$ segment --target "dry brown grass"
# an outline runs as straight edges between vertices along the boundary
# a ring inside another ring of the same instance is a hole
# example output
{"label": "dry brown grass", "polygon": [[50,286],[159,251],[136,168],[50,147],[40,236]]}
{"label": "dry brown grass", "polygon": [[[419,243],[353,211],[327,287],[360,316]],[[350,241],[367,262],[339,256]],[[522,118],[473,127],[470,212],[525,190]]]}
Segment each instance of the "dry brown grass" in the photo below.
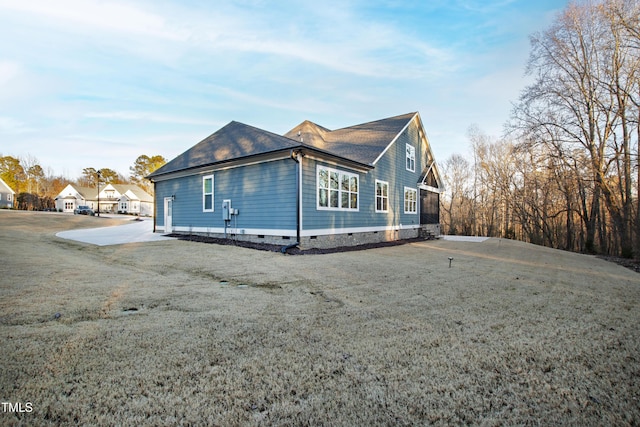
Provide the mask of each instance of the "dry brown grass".
{"label": "dry brown grass", "polygon": [[[131,425],[379,425],[451,424],[638,425],[640,416],[640,275],[600,259],[495,238],[483,243],[435,241],[343,254],[292,256],[233,247],[174,241],[99,247],[62,240],[54,235],[59,230],[107,223],[98,218],[0,211],[0,258],[2,262],[0,314],[0,398],[7,402],[32,402],[32,413],[0,413],[0,424],[49,425],[66,424]],[[448,256],[455,257],[448,269]]]}

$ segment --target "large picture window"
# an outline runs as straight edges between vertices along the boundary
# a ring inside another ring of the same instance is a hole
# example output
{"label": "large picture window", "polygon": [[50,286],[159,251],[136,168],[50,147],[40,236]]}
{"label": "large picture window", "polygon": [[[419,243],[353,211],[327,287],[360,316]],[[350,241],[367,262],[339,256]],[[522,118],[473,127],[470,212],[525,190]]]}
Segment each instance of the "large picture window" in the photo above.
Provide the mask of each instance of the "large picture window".
{"label": "large picture window", "polygon": [[203,212],[214,212],[214,182],[213,175],[203,176]]}
{"label": "large picture window", "polygon": [[317,209],[324,209],[358,210],[359,180],[358,175],[321,166],[317,167]]}
{"label": "large picture window", "polygon": [[375,196],[376,204],[375,212],[388,212],[388,200],[389,196],[388,191],[388,186],[389,188],[388,182],[376,180],[376,192]]}
{"label": "large picture window", "polygon": [[409,144],[406,144],[406,169],[412,172],[415,172],[415,155],[416,157],[415,147]]}
{"label": "large picture window", "polygon": [[417,189],[410,188],[408,187],[404,187],[404,213],[413,214],[417,214]]}

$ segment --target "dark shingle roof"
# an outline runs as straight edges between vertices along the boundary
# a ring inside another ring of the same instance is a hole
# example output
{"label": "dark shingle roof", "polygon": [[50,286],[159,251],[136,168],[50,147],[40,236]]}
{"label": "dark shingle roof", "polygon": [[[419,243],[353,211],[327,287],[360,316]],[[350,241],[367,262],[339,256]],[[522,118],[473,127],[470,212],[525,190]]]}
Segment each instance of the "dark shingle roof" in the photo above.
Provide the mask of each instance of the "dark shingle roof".
{"label": "dark shingle roof", "polygon": [[296,148],[308,148],[322,151],[331,155],[365,165],[372,166],[378,157],[414,117],[416,113],[406,114],[331,131],[310,121],[303,122],[282,136],[257,128],[233,121],[152,173],[148,178],[188,169],[206,166],[256,155]]}
{"label": "dark shingle roof", "polygon": [[160,175],[177,171],[210,165],[241,158],[275,151],[284,150],[299,146],[296,142],[282,136],[234,121],[228,124],[169,162],[148,176],[151,178]]}
{"label": "dark shingle roof", "polygon": [[341,157],[365,164],[372,165],[377,158],[413,118],[416,113],[409,113],[402,115],[388,118],[348,127],[332,131],[309,121],[303,122],[284,135],[287,137],[299,140],[302,136],[303,143]]}

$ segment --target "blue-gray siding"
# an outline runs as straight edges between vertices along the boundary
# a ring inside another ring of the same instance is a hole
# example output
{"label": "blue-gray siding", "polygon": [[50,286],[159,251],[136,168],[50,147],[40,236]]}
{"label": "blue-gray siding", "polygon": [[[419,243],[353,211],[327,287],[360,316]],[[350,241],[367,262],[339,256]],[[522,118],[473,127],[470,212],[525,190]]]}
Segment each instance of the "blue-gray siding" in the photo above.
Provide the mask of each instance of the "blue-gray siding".
{"label": "blue-gray siding", "polygon": [[[380,159],[373,170],[358,173],[359,177],[359,211],[329,210],[317,210],[317,166],[322,165],[335,169],[355,173],[350,169],[307,158],[304,159],[303,180],[303,230],[341,229],[345,228],[407,226],[419,225],[420,218],[418,214],[404,214],[404,187],[417,188],[417,182],[424,166],[425,158],[424,152],[425,148],[418,134],[418,127],[413,121]],[[389,202],[388,213],[375,213],[375,184],[376,180],[389,182]],[[406,143],[413,145],[416,150],[416,159],[415,172],[406,171]]]}
{"label": "blue-gray siding", "polygon": [[[426,163],[426,148],[423,144],[416,121],[412,121],[377,162],[374,169],[360,172],[308,156],[303,159],[302,197],[303,215],[302,230],[308,233],[318,230],[333,230],[363,228],[408,227],[420,225],[420,203],[418,191],[417,212],[413,214],[404,214],[404,187],[418,190],[418,180]],[[173,209],[173,226],[191,229],[224,228],[221,208],[223,200],[231,199],[233,208],[241,211],[229,226],[241,229],[265,230],[264,234],[270,234],[267,230],[296,230],[296,163],[290,158],[272,161],[156,182],[156,221],[159,228],[164,226],[164,198],[175,194]],[[341,210],[317,210],[317,169],[318,165],[359,175],[359,211]],[[202,177],[210,174],[214,175],[214,212],[203,212]],[[388,212],[376,213],[375,180],[387,181],[389,186]],[[406,143],[416,148],[415,171],[406,170]]]}
{"label": "blue-gray siding", "polygon": [[[207,228],[225,228],[221,209],[223,200],[230,199],[233,208],[239,210],[239,214],[230,225],[239,228],[296,230],[296,163],[290,159],[273,161],[217,171],[157,182],[155,190],[156,206],[156,222],[159,227],[164,227],[164,198],[175,194],[172,223],[174,227]],[[203,212],[203,176],[214,175],[214,212]]]}

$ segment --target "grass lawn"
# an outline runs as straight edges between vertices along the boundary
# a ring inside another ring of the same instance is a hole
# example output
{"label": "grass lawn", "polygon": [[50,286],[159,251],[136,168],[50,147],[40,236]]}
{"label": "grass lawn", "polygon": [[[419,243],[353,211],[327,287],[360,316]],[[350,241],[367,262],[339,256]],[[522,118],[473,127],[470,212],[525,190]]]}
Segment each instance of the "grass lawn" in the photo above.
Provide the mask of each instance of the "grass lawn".
{"label": "grass lawn", "polygon": [[0,338],[0,397],[3,402],[30,404],[31,412],[0,411],[0,425],[328,425],[332,426],[450,424],[495,425],[531,424],[552,425],[638,425],[640,421],[640,274],[598,258],[494,238],[482,243],[431,241],[346,253],[294,256],[235,247],[174,240],[99,247],[57,238],[56,231],[113,224],[111,219],[48,213],[0,211]]}

